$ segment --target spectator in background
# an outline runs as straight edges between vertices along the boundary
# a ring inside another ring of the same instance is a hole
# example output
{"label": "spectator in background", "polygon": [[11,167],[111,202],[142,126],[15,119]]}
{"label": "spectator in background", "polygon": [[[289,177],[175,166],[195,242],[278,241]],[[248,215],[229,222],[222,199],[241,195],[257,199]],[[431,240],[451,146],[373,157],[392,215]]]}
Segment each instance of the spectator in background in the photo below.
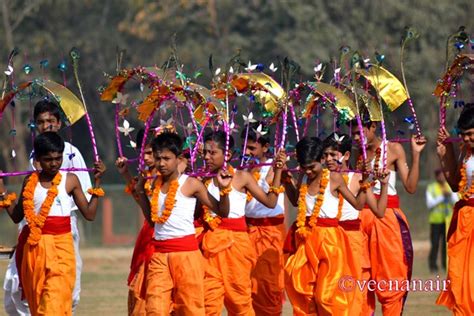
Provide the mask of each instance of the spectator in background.
{"label": "spectator in background", "polygon": [[434,273],[438,271],[437,260],[439,247],[441,243],[441,264],[443,269],[446,269],[446,219],[451,216],[453,205],[458,199],[457,194],[452,192],[447,182],[441,169],[434,170],[436,180],[428,185],[426,191],[426,200],[427,206],[430,211],[429,217],[431,248],[429,255],[429,265],[430,271]]}

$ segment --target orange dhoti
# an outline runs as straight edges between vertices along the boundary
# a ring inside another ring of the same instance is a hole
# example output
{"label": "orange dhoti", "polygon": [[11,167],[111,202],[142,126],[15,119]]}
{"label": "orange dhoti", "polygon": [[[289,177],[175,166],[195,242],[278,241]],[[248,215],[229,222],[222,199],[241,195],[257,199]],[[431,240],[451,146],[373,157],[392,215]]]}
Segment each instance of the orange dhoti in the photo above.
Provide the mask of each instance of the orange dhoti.
{"label": "orange dhoti", "polygon": [[356,272],[354,268],[354,260],[351,253],[348,249],[350,247],[348,239],[342,228],[337,226],[337,219],[318,219],[318,222],[335,220],[335,227],[329,227],[315,226],[305,240],[300,242],[295,253],[288,258],[285,268],[285,287],[288,297],[293,305],[294,315],[350,315],[350,308],[354,294]]}
{"label": "orange dhoti", "polygon": [[175,315],[205,316],[204,303],[204,291],[203,287],[204,271],[201,252],[198,249],[197,242],[194,235],[162,241],[153,241],[155,251],[147,263],[145,268],[146,280],[146,316],[166,315],[170,315],[172,309]]}
{"label": "orange dhoti", "polygon": [[204,235],[202,242],[202,249],[205,260],[205,277],[204,281],[205,295],[206,315],[221,315],[224,305],[227,309],[228,315],[255,315],[252,305],[251,278],[251,271],[255,265],[256,255],[249,238],[244,217],[236,219],[231,219],[223,218],[219,227],[212,231],[207,231]]}
{"label": "orange dhoti", "polygon": [[439,296],[436,303],[447,307],[452,311],[454,315],[474,315],[474,213],[474,198],[467,201],[463,200],[456,203],[450,228],[447,251],[448,255],[448,280],[447,290],[442,292]]}
{"label": "orange dhoti", "polygon": [[[362,261],[364,245],[364,236],[360,228],[360,220],[352,220],[340,221],[339,224],[344,230],[348,238],[349,243],[349,247],[347,251],[352,253],[353,261],[353,265],[355,273],[353,276],[355,280],[362,280]],[[350,315],[367,315],[362,313],[363,299],[363,292],[359,286],[354,286],[354,296],[349,312]]]}
{"label": "orange dhoti", "polygon": [[265,218],[247,218],[247,222],[250,226],[248,231],[251,242],[256,252],[257,258],[256,264],[251,274],[252,288],[252,298],[254,311],[258,315],[281,315],[282,311],[283,295],[284,286],[283,277],[283,238],[285,229],[284,224],[284,216],[279,217]]}
{"label": "orange dhoti", "polygon": [[17,265],[21,266],[20,273],[20,280],[24,295],[28,303],[30,309],[31,315],[72,315],[72,295],[75,282],[75,257],[73,241],[69,217],[47,217],[42,230],[42,236],[37,245],[30,245],[26,240],[29,234],[29,227],[25,226],[19,238],[17,261]]}
{"label": "orange dhoti", "polygon": [[[361,219],[364,229],[368,236],[368,243],[371,271],[371,279],[376,281],[375,293],[382,306],[382,311],[384,315],[395,315],[399,316],[402,312],[408,291],[407,287],[402,285],[407,283],[411,278],[413,262],[413,248],[407,220],[404,214],[398,207],[398,196],[389,196],[387,205],[388,207],[383,218],[376,218],[368,208],[361,211]],[[393,284],[399,284],[395,287]]]}
{"label": "orange dhoti", "polygon": [[132,258],[128,280],[129,291],[128,298],[128,315],[135,316],[139,316],[146,315],[145,307],[146,305],[144,298],[146,297],[145,278],[145,264],[146,258],[150,257],[154,251],[152,243],[154,231],[154,227],[145,221],[137,237]]}

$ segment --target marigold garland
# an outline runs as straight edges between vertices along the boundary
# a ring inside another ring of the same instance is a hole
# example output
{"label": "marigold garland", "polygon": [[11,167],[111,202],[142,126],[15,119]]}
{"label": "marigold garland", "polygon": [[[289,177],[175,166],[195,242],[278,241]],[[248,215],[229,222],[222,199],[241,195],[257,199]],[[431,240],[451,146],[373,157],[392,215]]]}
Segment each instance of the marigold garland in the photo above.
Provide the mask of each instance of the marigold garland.
{"label": "marigold garland", "polygon": [[285,192],[285,188],[282,186],[277,187],[275,186],[270,186],[269,191],[269,193],[272,192],[278,195],[281,193]]}
{"label": "marigold garland", "polygon": [[[203,210],[203,219],[208,225],[211,230],[213,230],[219,226],[221,222],[222,221],[220,216],[216,215],[217,216],[212,216],[211,212],[209,207],[205,205],[202,206]],[[212,180],[212,178],[207,180],[206,179],[205,184],[206,188],[207,188]]]}
{"label": "marigold garland", "polygon": [[[306,213],[307,209],[306,202],[306,195],[308,192],[308,188],[307,184],[302,184],[299,191],[298,208],[297,220],[296,224],[297,228],[296,233],[304,238],[309,235],[310,231],[306,226]],[[313,210],[308,223],[309,228],[312,228],[316,225],[324,198],[324,194],[327,186],[329,182],[329,170],[323,168],[321,178],[319,184],[319,190],[314,206]]]}
{"label": "marigold garland", "polygon": [[459,194],[461,195],[461,199],[466,200],[470,199],[470,197],[474,195],[474,179],[471,179],[471,184],[469,188],[468,185],[468,179],[466,170],[467,168],[467,162],[470,158],[471,154],[472,153],[468,152],[463,162],[462,166],[460,170],[461,179],[458,186],[459,186]]}
{"label": "marigold garland", "polygon": [[62,174],[58,172],[53,179],[51,187],[49,188],[45,199],[41,206],[40,211],[37,215],[35,212],[34,203],[34,194],[36,187],[39,182],[39,172],[34,172],[29,177],[22,194],[24,215],[29,227],[30,231],[27,241],[31,246],[37,245],[41,238],[42,234],[42,229],[55,199],[58,194],[58,189],[57,187],[61,181]]}
{"label": "marigold garland", "polygon": [[[222,221],[222,218],[218,215],[212,216],[210,208],[205,205],[202,205],[203,211],[203,219],[207,224],[211,230],[213,230],[219,226]],[[230,165],[228,165],[228,170],[231,175],[235,175],[235,169]],[[207,189],[213,178],[211,178],[206,180],[204,183]],[[227,188],[223,190],[230,189],[227,194],[232,190],[231,187],[231,183],[228,188]]]}
{"label": "marigold garland", "polygon": [[0,201],[0,208],[7,208],[11,206],[12,202],[16,200],[17,199],[16,192],[15,194],[14,192],[9,194],[3,199],[5,200]]}
{"label": "marigold garland", "polygon": [[161,189],[162,183],[162,178],[158,177],[155,182],[153,190],[150,205],[151,203],[151,219],[154,223],[163,224],[167,221],[171,214],[176,202],[176,195],[179,187],[179,183],[177,179],[171,181],[169,189],[164,203],[165,207],[160,217],[159,214],[159,209],[158,205],[159,195]]}
{"label": "marigold garland", "polygon": [[93,196],[101,197],[105,196],[105,192],[102,188],[99,187],[95,188],[89,188],[86,192]]}

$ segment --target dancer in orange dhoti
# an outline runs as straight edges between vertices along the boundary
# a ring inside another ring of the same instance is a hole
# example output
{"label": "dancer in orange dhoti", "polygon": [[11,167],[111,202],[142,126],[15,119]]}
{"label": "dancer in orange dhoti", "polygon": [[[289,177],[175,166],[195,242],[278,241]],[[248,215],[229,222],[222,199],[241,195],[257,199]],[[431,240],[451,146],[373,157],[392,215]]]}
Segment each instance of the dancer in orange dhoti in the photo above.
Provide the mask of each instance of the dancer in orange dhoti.
{"label": "dancer in orange dhoti", "polygon": [[348,238],[344,231],[338,224],[341,217],[338,194],[340,194],[357,209],[363,208],[366,198],[366,191],[369,185],[363,176],[363,183],[357,197],[350,192],[340,174],[323,168],[321,161],[323,153],[321,141],[317,138],[304,138],[296,146],[297,159],[301,169],[305,172],[300,177],[297,188],[290,184],[286,184],[287,193],[290,200],[294,205],[298,205],[298,213],[296,223],[295,241],[296,251],[288,258],[285,268],[285,288],[294,310],[294,315],[350,315],[350,308],[354,296],[353,289],[348,291],[343,287],[352,285],[345,282],[344,277],[357,275],[356,266],[350,247]]}
{"label": "dancer in orange dhoti", "polygon": [[[248,234],[245,219],[245,208],[248,192],[258,201],[270,208],[274,208],[277,204],[278,196],[282,189],[280,185],[281,169],[276,167],[278,163],[283,166],[286,156],[282,150],[277,156],[273,182],[267,194],[259,186],[251,174],[245,171],[235,171],[229,193],[230,209],[228,218],[220,218],[208,209],[204,209],[204,220],[209,229],[205,232],[202,243],[202,248],[205,259],[205,295],[206,315],[221,315],[224,305],[229,315],[255,315],[252,305],[251,286],[251,273],[256,261],[256,255]],[[226,158],[225,153],[226,133],[219,131],[205,136],[204,157],[209,171],[214,172],[225,165],[225,160],[230,158],[234,140],[229,136],[229,152]],[[215,183],[215,178],[207,180],[208,190],[214,197],[219,198],[219,193]]]}
{"label": "dancer in orange dhoti", "polygon": [[[144,221],[141,229],[137,237],[133,253],[130,267],[130,271],[127,282],[129,287],[128,300],[128,315],[135,316],[146,315],[144,296],[146,298],[144,276],[145,278],[145,260],[150,249],[153,238],[153,227],[148,221]],[[147,180],[145,184],[145,191],[147,196],[151,197],[151,191],[152,177],[156,175],[155,163],[151,144],[146,144],[144,150],[144,161],[147,168]],[[138,197],[135,189],[136,179],[130,175],[127,165],[127,159],[124,157],[120,157],[115,161],[119,172],[127,182],[126,193],[131,194],[137,201]],[[140,148],[142,144],[144,133],[143,129],[137,133],[137,147]]]}
{"label": "dancer in orange dhoti", "polygon": [[[363,279],[374,279],[379,285],[389,281],[400,282],[411,279],[413,260],[413,248],[407,219],[399,207],[399,201],[395,185],[397,172],[407,193],[415,193],[419,177],[419,163],[420,155],[426,143],[426,139],[422,136],[413,136],[411,140],[412,160],[411,168],[408,168],[405,152],[401,144],[389,142],[385,148],[381,139],[376,134],[376,122],[364,121],[363,130],[367,143],[367,155],[375,174],[380,173],[379,168],[384,165],[382,156],[387,158],[385,166],[389,173],[387,209],[383,218],[377,218],[370,209],[366,208],[361,211],[361,227],[367,241],[367,257],[363,259]],[[403,286],[398,290],[381,289],[378,285],[375,292],[368,291],[365,295],[363,310],[364,314],[371,314],[375,308],[375,293],[382,306],[383,315],[401,315],[408,291]],[[360,132],[356,121],[352,123],[352,134],[355,141],[360,143]],[[380,183],[377,182],[373,189],[375,196],[381,196]],[[386,155],[383,150],[387,150]]]}
{"label": "dancer in orange dhoti", "polygon": [[87,220],[91,220],[95,218],[98,201],[98,197],[104,194],[102,189],[98,188],[101,176],[106,169],[101,161],[95,163],[95,188],[87,190],[92,196],[90,203],[86,199],[77,176],[71,173],[63,173],[59,171],[63,159],[64,141],[56,132],[45,132],[37,137],[34,142],[35,158],[41,166],[41,171],[33,173],[25,179],[19,204],[13,205],[14,196],[8,195],[5,201],[5,191],[3,182],[0,178],[1,202],[0,206],[6,208],[13,221],[18,224],[25,217],[27,224],[20,233],[16,256],[21,285],[32,315],[72,315],[72,296],[75,280],[75,258],[73,241],[70,222],[71,210],[75,204]]}
{"label": "dancer in orange dhoti", "polygon": [[[206,206],[216,209],[221,216],[227,216],[228,210],[228,189],[221,190],[221,198],[219,202],[210,195],[200,180],[180,174],[179,167],[183,141],[177,134],[165,132],[154,139],[152,145],[156,168],[159,174],[154,183],[150,201],[145,191],[145,178],[140,176],[137,185],[137,194],[139,203],[149,224],[154,226],[154,233],[150,251],[145,261],[146,303],[146,315],[171,315],[171,306],[175,315],[189,315],[198,316],[205,315],[204,304],[204,289],[203,285],[204,273],[201,254],[198,248],[193,221],[197,199]],[[227,188],[230,184],[230,179],[225,172],[219,171],[217,178],[218,188]]]}
{"label": "dancer in orange dhoti", "polygon": [[[248,192],[245,213],[249,236],[257,256],[257,260],[251,274],[252,288],[252,302],[256,315],[281,315],[282,311],[284,285],[283,280],[283,254],[282,250],[285,230],[284,219],[284,194],[280,194],[275,208],[269,208],[256,200]],[[262,165],[251,169],[250,171],[260,187],[266,192],[268,192],[274,176],[271,166],[273,160],[267,158],[270,140],[266,135],[259,135],[256,131],[261,123],[257,122],[242,130],[241,137],[244,141],[244,151],[246,156]]]}
{"label": "dancer in orange dhoti", "polygon": [[[353,194],[357,194],[360,189],[359,181],[363,178],[360,174],[349,171],[349,162],[351,154],[352,140],[347,134],[334,134],[328,136],[323,143],[323,158],[328,167],[341,173],[347,186]],[[341,211],[341,216],[339,224],[343,229],[349,240],[350,246],[347,250],[351,252],[354,260],[354,267],[357,273],[351,277],[355,280],[362,280],[362,262],[364,254],[364,236],[361,230],[360,223],[360,211],[356,209],[339,194],[339,204],[338,206]],[[371,190],[367,190],[367,203],[375,216],[378,218],[383,218],[387,202],[387,184],[388,176],[381,180],[382,188],[381,198],[377,201]],[[350,315],[366,315],[363,311],[363,292],[357,285],[354,289],[354,299],[350,308]]]}
{"label": "dancer in orange dhoti", "polygon": [[464,144],[464,149],[461,155],[461,161],[457,161],[454,152],[453,144],[445,141],[450,137],[444,126],[438,131],[437,150],[445,176],[452,190],[461,194],[461,200],[455,206],[447,237],[448,245],[447,251],[448,255],[448,282],[447,291],[442,291],[435,303],[448,307],[456,315],[474,315],[474,277],[473,273],[474,269],[474,158],[473,154],[474,144],[474,106],[464,108],[458,120],[457,125]]}

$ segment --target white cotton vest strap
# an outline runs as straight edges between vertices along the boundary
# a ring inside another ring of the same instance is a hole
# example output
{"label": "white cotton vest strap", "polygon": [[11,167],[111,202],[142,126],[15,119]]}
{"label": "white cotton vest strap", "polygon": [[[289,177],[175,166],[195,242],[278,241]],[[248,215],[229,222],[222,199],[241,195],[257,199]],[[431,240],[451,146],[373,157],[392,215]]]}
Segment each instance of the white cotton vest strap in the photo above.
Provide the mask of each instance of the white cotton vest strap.
{"label": "white cotton vest strap", "polygon": [[[359,218],[359,214],[360,212],[352,206],[349,202],[344,199],[342,208],[341,221],[350,220],[354,220]],[[353,179],[354,173],[349,171],[348,176],[348,187],[350,186],[351,182]],[[356,195],[357,191],[354,195]]]}
{"label": "white cotton vest strap", "polygon": [[[71,210],[74,203],[72,197],[67,193],[66,189],[66,185],[67,173],[61,171],[61,181],[58,186],[58,194],[55,199],[52,205],[48,216],[57,216],[66,217],[70,216]],[[37,214],[40,212],[41,206],[45,200],[47,196],[48,189],[42,187],[40,182],[37,183],[34,194],[34,207]]]}
{"label": "white cotton vest strap", "polygon": [[[245,212],[246,200],[247,196],[246,193],[240,192],[236,190],[232,187],[232,189],[229,195],[229,203],[230,201],[228,218],[239,218],[245,216]],[[209,193],[217,200],[220,200],[219,188],[215,186],[213,180],[209,184],[208,189]],[[214,217],[216,214],[212,212]]]}
{"label": "white cotton vest strap", "polygon": [[[186,197],[181,191],[183,185],[188,178],[188,175],[181,175],[178,180],[179,186],[177,191],[175,204],[171,214],[166,222],[162,224],[155,223],[154,228],[154,238],[157,240],[164,240],[182,237],[196,233],[195,232],[194,223],[193,225],[194,217],[194,213],[196,205],[196,198],[192,197]],[[158,198],[159,215],[161,216],[166,198],[167,195],[160,192]]]}
{"label": "white cotton vest strap", "polygon": [[[325,189],[324,198],[319,215],[320,218],[337,218],[338,210],[339,199],[331,194],[330,185],[330,181]],[[317,196],[318,195],[310,195],[308,192],[306,195],[306,208],[307,206],[306,216],[311,216],[313,211]],[[302,181],[306,183],[307,180],[306,175]]]}
{"label": "white cotton vest strap", "polygon": [[[467,161],[466,164],[466,169],[467,183],[468,187],[470,187],[472,183],[474,174],[474,157],[472,154]],[[474,197],[471,194],[470,198]]]}
{"label": "white cotton vest strap", "polygon": [[[279,194],[279,195],[277,204],[275,208],[269,208],[264,205],[258,201],[254,198],[247,203],[245,209],[245,214],[247,217],[256,218],[275,217],[284,214],[284,194]],[[267,182],[266,178],[269,172],[272,167],[271,165],[266,165],[261,168],[260,173],[260,178],[258,181],[259,186],[263,189],[265,193],[268,193],[270,186]],[[271,164],[272,159],[266,162]]]}

